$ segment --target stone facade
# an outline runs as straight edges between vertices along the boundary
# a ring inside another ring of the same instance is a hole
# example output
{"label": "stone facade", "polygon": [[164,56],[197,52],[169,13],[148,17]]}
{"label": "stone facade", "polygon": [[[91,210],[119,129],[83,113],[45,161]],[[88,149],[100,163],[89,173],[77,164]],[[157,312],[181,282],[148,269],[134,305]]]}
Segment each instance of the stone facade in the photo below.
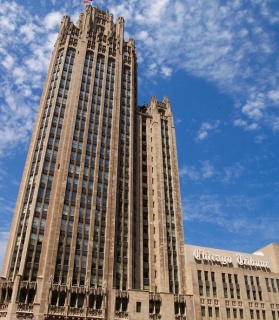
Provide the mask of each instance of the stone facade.
{"label": "stone facade", "polygon": [[188,287],[188,294],[193,295],[194,307],[194,312],[189,315],[189,319],[203,320],[208,319],[261,319],[272,320],[279,319],[279,281],[278,264],[279,244],[272,243],[253,254],[242,253],[194,246],[190,245],[185,245],[186,264],[186,275]]}
{"label": "stone facade", "polygon": [[1,310],[0,315],[8,319],[24,318],[141,319],[175,318],[175,310],[183,318],[186,311],[185,281],[183,272],[185,261],[177,159],[174,127],[170,104],[166,97],[161,103],[154,96],[148,106],[137,107],[137,66],[135,45],[133,39],[124,41],[124,18],[118,18],[114,24],[112,14],[87,5],[76,25],[66,15],[62,20],[57,40],[55,44],[31,140],[17,201],[0,282],[1,292]]}

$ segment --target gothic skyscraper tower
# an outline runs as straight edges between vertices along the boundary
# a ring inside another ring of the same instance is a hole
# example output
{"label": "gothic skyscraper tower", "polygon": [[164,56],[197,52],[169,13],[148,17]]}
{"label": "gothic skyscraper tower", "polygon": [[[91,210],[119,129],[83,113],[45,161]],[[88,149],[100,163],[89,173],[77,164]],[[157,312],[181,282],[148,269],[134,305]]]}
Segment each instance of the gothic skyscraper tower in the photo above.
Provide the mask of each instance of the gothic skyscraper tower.
{"label": "gothic skyscraper tower", "polygon": [[134,40],[124,41],[124,19],[119,17],[114,25],[112,14],[87,5],[75,26],[66,15],[63,19],[52,56],[27,157],[17,202],[0,283],[1,293],[1,315],[11,319],[24,317],[45,318],[136,319],[156,319],[163,313],[165,319],[174,319],[176,314],[183,316],[185,312],[184,246],[175,135],[170,103],[166,97],[161,103],[154,96],[148,106],[137,107],[137,66]]}

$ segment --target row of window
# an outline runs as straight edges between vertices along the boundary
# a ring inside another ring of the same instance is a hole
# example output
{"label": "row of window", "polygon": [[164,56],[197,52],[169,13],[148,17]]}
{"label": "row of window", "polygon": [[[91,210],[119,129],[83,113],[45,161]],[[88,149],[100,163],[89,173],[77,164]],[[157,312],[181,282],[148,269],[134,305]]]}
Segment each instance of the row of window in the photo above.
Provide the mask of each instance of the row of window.
{"label": "row of window", "polygon": [[168,129],[168,121],[161,119],[161,136],[162,140],[163,160],[164,178],[165,190],[165,203],[167,223],[166,223],[168,243],[169,270],[169,278],[170,292],[178,293],[179,291],[178,275],[177,260],[176,251],[177,253],[177,248],[175,228],[175,222],[173,218],[173,223],[168,223],[172,218],[170,214],[170,210],[173,210],[173,204],[174,204],[172,192],[173,186],[171,167],[170,160],[170,152],[168,142],[165,138],[169,136]]}
{"label": "row of window", "polygon": [[[206,308],[205,306],[201,306],[201,313],[202,317],[207,317],[211,318],[214,317],[219,318],[220,316],[220,311],[219,307],[212,308],[214,307],[209,306]],[[226,318],[229,319],[244,319],[244,311],[243,309],[231,308],[226,308]],[[267,318],[266,311],[264,310],[257,310],[249,309],[250,319],[261,319],[266,320]],[[272,316],[273,320],[277,319],[276,318],[276,314],[275,311],[272,311]]]}
{"label": "row of window", "polygon": [[[121,128],[123,127],[123,131],[120,135],[119,153],[120,159],[119,174],[120,180],[119,178],[118,209],[115,233],[117,244],[115,252],[115,275],[116,273],[115,282],[116,289],[126,290],[127,281],[128,251],[128,244],[127,240],[128,236],[128,218],[129,196],[129,190],[121,187],[125,182],[130,180],[130,171],[129,158],[130,140],[127,138],[125,128],[130,133],[130,105],[122,103],[120,111],[121,113]],[[130,95],[130,87],[128,86],[122,91],[122,95],[125,96]],[[123,77],[124,79],[129,71],[125,67]]]}

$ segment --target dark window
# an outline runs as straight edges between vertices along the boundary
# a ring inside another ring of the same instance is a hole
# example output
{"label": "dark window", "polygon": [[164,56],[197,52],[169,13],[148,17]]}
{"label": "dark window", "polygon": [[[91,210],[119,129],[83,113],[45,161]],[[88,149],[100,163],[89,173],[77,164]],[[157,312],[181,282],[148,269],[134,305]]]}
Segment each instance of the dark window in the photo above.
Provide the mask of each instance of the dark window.
{"label": "dark window", "polygon": [[141,312],[141,302],[136,302],[136,312],[139,313]]}

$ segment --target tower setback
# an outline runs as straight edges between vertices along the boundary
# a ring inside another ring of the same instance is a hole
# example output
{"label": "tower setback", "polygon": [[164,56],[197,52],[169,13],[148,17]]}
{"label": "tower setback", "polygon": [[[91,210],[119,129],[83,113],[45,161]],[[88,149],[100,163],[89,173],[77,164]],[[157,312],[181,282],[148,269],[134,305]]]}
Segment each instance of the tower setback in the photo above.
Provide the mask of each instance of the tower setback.
{"label": "tower setback", "polygon": [[186,319],[186,289],[183,229],[174,125],[170,104],[166,96],[161,103],[153,96],[149,105],[137,107],[137,67],[135,43],[133,39],[124,42],[124,19],[119,17],[115,25],[112,14],[87,5],[84,13],[80,14],[77,24],[73,24],[67,15],[63,18],[57,40],[55,44],[30,144],[17,201],[0,282],[1,316],[10,319],[33,317],[37,319],[144,319],[160,319],[164,314],[164,319]]}

